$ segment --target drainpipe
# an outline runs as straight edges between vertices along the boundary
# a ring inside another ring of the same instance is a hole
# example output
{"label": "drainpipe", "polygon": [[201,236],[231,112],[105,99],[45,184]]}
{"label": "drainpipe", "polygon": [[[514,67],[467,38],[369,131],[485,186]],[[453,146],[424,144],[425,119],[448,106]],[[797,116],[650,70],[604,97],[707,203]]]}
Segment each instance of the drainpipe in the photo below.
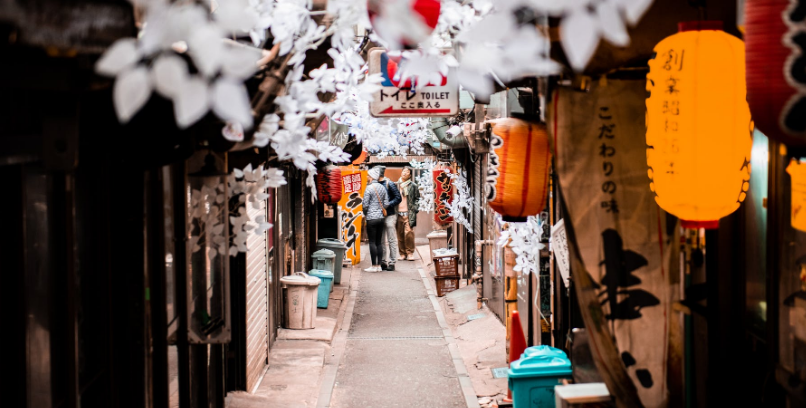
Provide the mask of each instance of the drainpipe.
{"label": "drainpipe", "polygon": [[483,297],[483,278],[482,257],[483,245],[491,245],[495,242],[491,240],[476,240],[475,243],[476,263],[475,268],[475,272],[472,277],[472,281],[476,284],[477,294],[477,309],[481,309],[484,301],[488,299]]}

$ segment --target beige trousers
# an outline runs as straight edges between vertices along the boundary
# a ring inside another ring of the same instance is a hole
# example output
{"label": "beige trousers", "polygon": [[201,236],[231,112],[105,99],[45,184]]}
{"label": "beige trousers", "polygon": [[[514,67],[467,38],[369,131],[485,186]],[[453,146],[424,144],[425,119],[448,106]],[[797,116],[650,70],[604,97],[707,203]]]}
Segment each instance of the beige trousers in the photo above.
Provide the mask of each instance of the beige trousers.
{"label": "beige trousers", "polygon": [[396,228],[398,240],[398,249],[401,257],[413,255],[415,249],[414,238],[414,233],[409,223],[409,219],[407,215],[398,215]]}

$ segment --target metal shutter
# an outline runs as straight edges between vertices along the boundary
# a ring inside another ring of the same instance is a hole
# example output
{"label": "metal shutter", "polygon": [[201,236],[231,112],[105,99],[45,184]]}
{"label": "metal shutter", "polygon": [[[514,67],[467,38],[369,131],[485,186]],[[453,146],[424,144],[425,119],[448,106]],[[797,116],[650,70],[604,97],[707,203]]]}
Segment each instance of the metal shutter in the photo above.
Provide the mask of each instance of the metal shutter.
{"label": "metal shutter", "polygon": [[[268,312],[267,273],[267,260],[266,233],[259,235],[251,235],[247,242],[248,248],[246,266],[246,338],[246,349],[247,391],[253,391],[265,369],[268,359],[268,329],[267,324]],[[266,216],[266,206],[263,202],[260,209],[253,208],[250,202],[247,206],[249,215],[252,220],[259,216]]]}

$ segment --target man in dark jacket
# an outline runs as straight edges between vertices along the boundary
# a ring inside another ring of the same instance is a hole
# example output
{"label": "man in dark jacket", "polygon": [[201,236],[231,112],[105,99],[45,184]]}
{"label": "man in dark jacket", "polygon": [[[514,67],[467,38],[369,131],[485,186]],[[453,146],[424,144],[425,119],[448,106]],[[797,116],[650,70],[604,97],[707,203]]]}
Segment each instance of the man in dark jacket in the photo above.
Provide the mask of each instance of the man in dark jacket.
{"label": "man in dark jacket", "polygon": [[389,246],[384,246],[384,248],[381,266],[383,270],[391,271],[395,271],[395,261],[397,260],[398,246],[396,229],[397,219],[397,208],[402,199],[401,195],[396,184],[385,177],[385,167],[379,165],[381,173],[380,183],[386,187],[389,199],[389,203],[386,209],[387,215],[385,219],[385,224],[384,233]]}

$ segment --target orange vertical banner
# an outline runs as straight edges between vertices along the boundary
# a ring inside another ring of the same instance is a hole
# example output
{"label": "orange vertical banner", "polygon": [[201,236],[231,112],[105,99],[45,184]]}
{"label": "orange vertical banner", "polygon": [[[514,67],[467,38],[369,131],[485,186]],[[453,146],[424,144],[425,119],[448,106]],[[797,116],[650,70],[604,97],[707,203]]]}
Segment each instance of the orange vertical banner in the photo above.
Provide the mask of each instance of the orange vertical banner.
{"label": "orange vertical banner", "polygon": [[360,244],[361,230],[363,218],[363,196],[367,181],[367,171],[362,171],[356,166],[341,166],[342,192],[341,200],[337,203],[340,209],[340,222],[341,238],[345,242],[347,247],[346,255],[353,265],[360,263]]}

